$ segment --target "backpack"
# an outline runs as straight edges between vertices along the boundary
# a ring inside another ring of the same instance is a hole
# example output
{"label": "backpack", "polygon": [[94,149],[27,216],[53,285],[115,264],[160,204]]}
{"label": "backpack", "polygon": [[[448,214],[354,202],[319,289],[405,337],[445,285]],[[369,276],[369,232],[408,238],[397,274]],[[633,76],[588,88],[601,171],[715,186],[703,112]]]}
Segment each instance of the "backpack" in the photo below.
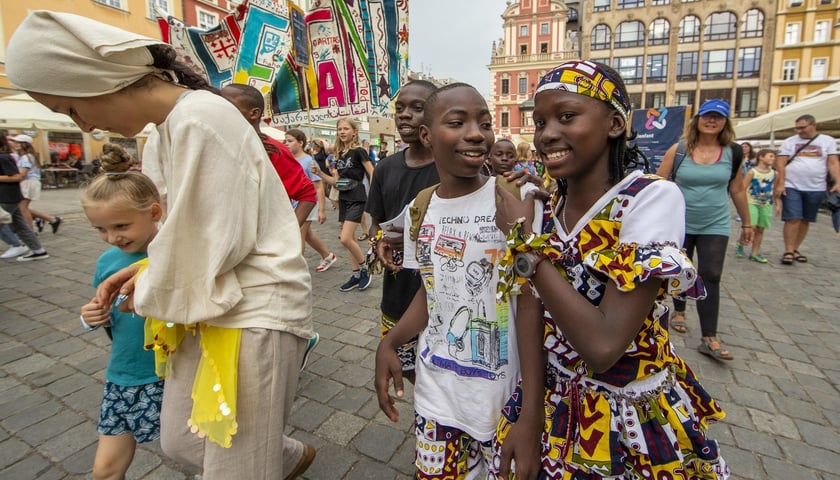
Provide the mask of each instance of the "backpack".
{"label": "backpack", "polygon": [[[418,237],[420,228],[431,200],[432,194],[436,191],[440,184],[439,183],[422,190],[418,193],[410,210],[411,224],[409,228],[409,237],[412,242],[416,242]],[[501,175],[496,175],[497,183],[512,194],[518,199],[521,199],[520,187],[514,182],[508,182],[506,178]]]}
{"label": "backpack", "polygon": [[[731,143],[727,146],[732,150],[732,169],[730,178],[730,182],[735,178],[743,161],[743,151],[738,143]],[[679,140],[674,159],[670,180],[675,182],[676,176],[676,172],[687,154],[684,140]]]}

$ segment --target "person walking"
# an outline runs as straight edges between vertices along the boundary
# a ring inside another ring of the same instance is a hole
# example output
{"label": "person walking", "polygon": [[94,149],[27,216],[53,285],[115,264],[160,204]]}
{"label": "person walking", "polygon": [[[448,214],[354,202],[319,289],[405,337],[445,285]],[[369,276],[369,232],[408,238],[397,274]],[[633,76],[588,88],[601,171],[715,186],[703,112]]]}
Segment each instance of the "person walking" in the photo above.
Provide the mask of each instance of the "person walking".
{"label": "person walking", "polygon": [[33,138],[22,133],[11,138],[18,156],[18,166],[20,173],[24,177],[21,183],[21,190],[24,198],[20,205],[21,211],[31,228],[35,227],[39,233],[43,231],[46,222],[51,226],[52,233],[56,234],[63,220],[61,217],[49,215],[31,208],[31,202],[39,200],[41,192],[41,165],[32,144]]}
{"label": "person walking", "polygon": [[[734,129],[729,118],[730,108],[728,103],[720,99],[710,99],[703,103],[687,127],[683,139],[668,149],[656,174],[666,178],[672,178],[683,193],[686,206],[684,247],[689,258],[693,257],[696,249],[698,272],[707,289],[707,297],[696,302],[701,328],[701,343],[698,348],[699,352],[718,360],[733,360],[733,354],[723,346],[717,337],[720,295],[720,283],[730,231],[730,198],[734,204],[738,214],[746,222],[742,223],[739,241],[743,245],[751,245],[754,232],[753,226],[748,223],[750,218],[741,165],[742,153],[740,146],[732,142],[735,136]],[[686,333],[685,300],[674,298],[675,311],[671,321],[671,328],[678,333]]]}
{"label": "person walking", "polygon": [[784,252],[780,262],[785,265],[791,265],[795,262],[805,263],[809,258],[801,253],[800,249],[807,235],[811,223],[816,222],[820,205],[826,194],[826,181],[828,173],[833,183],[828,190],[832,192],[840,192],[840,160],[835,139],[827,135],[818,133],[816,120],[814,116],[807,114],[797,118],[795,122],[796,134],[786,139],[782,144],[775,164],[777,175],[773,193],[776,200],[781,202],[782,210]]}

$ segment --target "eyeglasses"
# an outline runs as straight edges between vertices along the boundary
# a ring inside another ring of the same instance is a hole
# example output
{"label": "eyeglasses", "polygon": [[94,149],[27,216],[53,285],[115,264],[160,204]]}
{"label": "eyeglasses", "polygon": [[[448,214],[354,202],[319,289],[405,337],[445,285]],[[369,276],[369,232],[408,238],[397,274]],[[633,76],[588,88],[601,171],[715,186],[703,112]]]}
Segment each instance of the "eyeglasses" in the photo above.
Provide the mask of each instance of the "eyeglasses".
{"label": "eyeglasses", "polygon": [[808,125],[800,126],[794,126],[795,130],[802,130],[806,129],[812,125],[814,124],[806,124]]}

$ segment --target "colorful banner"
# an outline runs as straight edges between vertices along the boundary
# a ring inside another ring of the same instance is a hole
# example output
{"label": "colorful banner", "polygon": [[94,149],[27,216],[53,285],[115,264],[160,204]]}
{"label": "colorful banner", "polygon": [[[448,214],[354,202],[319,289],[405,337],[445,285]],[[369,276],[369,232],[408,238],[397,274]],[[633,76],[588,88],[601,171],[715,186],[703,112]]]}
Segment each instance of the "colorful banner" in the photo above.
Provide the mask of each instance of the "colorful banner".
{"label": "colorful banner", "polygon": [[633,110],[631,118],[631,125],[637,136],[631,144],[635,144],[647,157],[651,166],[651,172],[655,172],[660,164],[665,153],[671,146],[678,142],[684,128],[686,119],[686,106],[675,106]]}
{"label": "colorful banner", "polygon": [[289,56],[279,71],[271,93],[271,111],[274,123],[287,125],[321,121],[359,115],[392,116],[392,103],[408,66],[408,5],[406,0],[316,0],[306,18],[309,39],[310,63],[309,68],[299,68]]}
{"label": "colorful banner", "polygon": [[179,59],[199,74],[207,78],[211,85],[220,88],[231,81],[241,35],[241,29],[234,15],[228,15],[223,18],[219,25],[207,30],[191,27],[171,16],[158,14],[157,20],[162,36],[162,40],[173,46]]}
{"label": "colorful banner", "polygon": [[244,24],[237,56],[233,83],[248,84],[257,88],[264,93],[268,92],[275,81],[277,72],[284,63],[285,59],[291,48],[292,40],[288,6],[285,2],[276,2],[265,0],[250,0],[247,4],[244,19]]}

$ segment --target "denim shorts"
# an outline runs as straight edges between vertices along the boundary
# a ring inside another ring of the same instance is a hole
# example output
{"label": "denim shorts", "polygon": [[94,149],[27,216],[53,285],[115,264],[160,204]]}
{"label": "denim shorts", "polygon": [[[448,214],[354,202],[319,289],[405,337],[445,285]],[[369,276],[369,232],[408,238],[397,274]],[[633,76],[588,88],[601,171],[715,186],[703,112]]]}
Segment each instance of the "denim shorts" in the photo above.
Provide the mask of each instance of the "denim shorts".
{"label": "denim shorts", "polygon": [[819,208],[822,201],[825,196],[825,191],[800,191],[786,186],[785,193],[782,197],[782,207],[781,220],[804,220],[810,222],[816,222]]}
{"label": "denim shorts", "polygon": [[135,386],[124,387],[106,381],[97,431],[103,435],[115,436],[127,433],[132,433],[137,443],[144,443],[156,440],[160,437],[160,415],[164,381]]}

